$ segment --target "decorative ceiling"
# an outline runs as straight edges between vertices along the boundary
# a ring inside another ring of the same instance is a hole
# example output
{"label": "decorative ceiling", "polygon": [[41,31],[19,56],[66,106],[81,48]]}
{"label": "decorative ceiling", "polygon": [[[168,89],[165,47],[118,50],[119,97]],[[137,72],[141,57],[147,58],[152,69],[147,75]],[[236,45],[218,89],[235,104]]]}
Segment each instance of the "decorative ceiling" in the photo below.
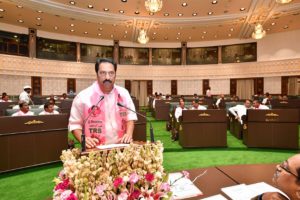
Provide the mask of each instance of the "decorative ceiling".
{"label": "decorative ceiling", "polygon": [[39,30],[84,37],[135,42],[140,29],[144,28],[150,38],[150,42],[180,42],[184,41],[188,42],[218,40],[233,38],[244,39],[250,38],[254,28],[255,23],[261,23],[267,32],[267,35],[280,32],[300,29],[300,0],[294,0],[288,4],[279,4],[272,0],[171,0],[163,0],[163,5],[162,10],[154,14],[148,13],[144,5],[144,0],[32,0],[0,0],[0,22],[26,27],[35,28]]}

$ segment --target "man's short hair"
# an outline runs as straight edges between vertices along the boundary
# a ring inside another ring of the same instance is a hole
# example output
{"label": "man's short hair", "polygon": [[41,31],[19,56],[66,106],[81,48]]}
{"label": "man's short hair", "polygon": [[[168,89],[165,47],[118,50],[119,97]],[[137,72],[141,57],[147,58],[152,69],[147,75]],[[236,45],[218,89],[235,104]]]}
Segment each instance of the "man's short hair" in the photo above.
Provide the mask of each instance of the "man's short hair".
{"label": "man's short hair", "polygon": [[44,105],[44,109],[48,109],[49,108],[49,104],[50,105],[52,104],[50,102],[46,102]]}
{"label": "man's short hair", "polygon": [[26,101],[20,101],[19,104],[19,108],[22,108],[24,104],[28,104],[27,103]]}
{"label": "man's short hair", "polygon": [[111,59],[103,58],[101,58],[97,59],[97,60],[95,64],[95,70],[97,74],[99,70],[99,65],[102,63],[109,63],[113,65],[114,67],[115,73],[117,70],[117,64]]}

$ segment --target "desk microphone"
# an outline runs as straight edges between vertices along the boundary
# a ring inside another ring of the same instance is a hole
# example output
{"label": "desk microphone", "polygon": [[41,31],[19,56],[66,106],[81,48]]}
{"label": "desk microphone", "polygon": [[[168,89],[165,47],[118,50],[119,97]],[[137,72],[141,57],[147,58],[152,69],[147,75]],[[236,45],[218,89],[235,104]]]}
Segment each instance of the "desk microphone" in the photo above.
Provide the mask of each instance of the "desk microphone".
{"label": "desk microphone", "polygon": [[82,152],[86,151],[86,140],[85,129],[85,125],[90,116],[96,111],[92,108],[96,106],[96,108],[103,99],[104,99],[104,96],[100,96],[100,98],[98,102],[97,102],[95,106],[94,104],[91,108],[91,111],[85,119],[84,118],[82,129],[81,140],[81,144]]}
{"label": "desk microphone", "polygon": [[154,142],[154,136],[153,129],[152,125],[151,120],[150,120],[144,115],[131,109],[128,107],[127,107],[124,105],[118,102],[117,105],[133,112],[146,119],[146,122],[147,120],[150,124],[150,139],[153,144]]}

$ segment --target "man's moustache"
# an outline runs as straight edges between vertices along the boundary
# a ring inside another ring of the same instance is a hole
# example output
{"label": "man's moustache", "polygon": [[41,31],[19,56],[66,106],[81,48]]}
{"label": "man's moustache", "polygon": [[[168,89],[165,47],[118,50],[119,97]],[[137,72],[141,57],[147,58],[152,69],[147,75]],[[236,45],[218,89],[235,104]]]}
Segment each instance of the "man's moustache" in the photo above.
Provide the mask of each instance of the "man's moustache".
{"label": "man's moustache", "polygon": [[110,80],[104,80],[103,83],[110,82],[108,83],[112,83],[112,81]]}

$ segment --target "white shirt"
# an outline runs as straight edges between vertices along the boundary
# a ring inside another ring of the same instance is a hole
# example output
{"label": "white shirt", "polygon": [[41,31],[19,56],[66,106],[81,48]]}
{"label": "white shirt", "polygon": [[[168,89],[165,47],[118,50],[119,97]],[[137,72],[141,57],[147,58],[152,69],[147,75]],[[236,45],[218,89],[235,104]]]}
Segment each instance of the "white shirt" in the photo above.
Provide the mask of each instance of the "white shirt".
{"label": "white shirt", "polygon": [[180,106],[178,106],[175,111],[175,117],[178,123],[179,121],[179,117],[182,116],[182,110],[188,110],[185,108],[182,109]]}
{"label": "white shirt", "polygon": [[[97,80],[89,87],[83,90],[74,98],[71,110],[69,121],[69,132],[78,129],[82,130],[83,122],[86,116],[84,116],[84,107],[93,107],[92,102],[88,100],[94,95],[94,87],[99,88]],[[100,89],[97,89],[97,96],[104,96],[105,105],[107,106],[104,108],[110,112],[105,112],[105,123],[106,140],[106,144],[116,143],[117,135],[117,126],[115,116],[117,105],[114,91],[108,94],[104,94]],[[133,102],[128,91],[124,88],[116,85],[114,85],[120,95],[123,99],[125,106],[135,111],[135,107]],[[127,116],[127,121],[137,120],[137,116],[134,112],[128,111]]]}
{"label": "white shirt", "polygon": [[12,100],[5,101],[2,99],[0,99],[0,102],[12,102]]}
{"label": "white shirt", "polygon": [[231,113],[236,117],[238,116],[240,120],[241,124],[242,124],[241,116],[242,118],[242,116],[247,114],[247,108],[243,105],[236,105],[236,106],[229,108],[229,112]]}
{"label": "white shirt", "polygon": [[[59,109],[59,107],[55,105],[54,104],[54,109]],[[39,108],[44,108],[44,105],[40,105]]]}
{"label": "white shirt", "polygon": [[211,96],[211,92],[210,89],[207,89],[206,92],[206,96],[210,97]]}
{"label": "white shirt", "polygon": [[193,106],[192,105],[191,110],[206,110],[208,109],[204,106],[200,105],[199,104],[197,109]]}
{"label": "white shirt", "polygon": [[221,102],[222,98],[220,98],[216,101],[216,105],[219,109],[219,105]]}
{"label": "white shirt", "polygon": [[25,91],[23,91],[19,96],[19,101],[24,101],[28,103],[29,104],[30,103],[30,99],[29,94]]}
{"label": "white shirt", "polygon": [[257,108],[253,108],[256,109],[266,110],[270,109],[268,106],[260,104],[261,105]]}
{"label": "white shirt", "polygon": [[20,110],[21,111],[19,111],[11,115],[14,116],[32,116],[35,114],[33,112],[29,111],[26,113],[25,113]]}
{"label": "white shirt", "polygon": [[263,105],[264,103],[264,105],[268,102],[268,98],[264,98],[262,102]]}
{"label": "white shirt", "polygon": [[43,111],[38,114],[40,115],[52,115],[59,114],[59,112],[55,110],[51,113],[46,111]]}
{"label": "white shirt", "polygon": [[[18,105],[14,105],[12,108],[12,109],[17,110],[21,109],[20,108],[20,106]],[[29,106],[29,109],[31,109],[31,106]]]}

